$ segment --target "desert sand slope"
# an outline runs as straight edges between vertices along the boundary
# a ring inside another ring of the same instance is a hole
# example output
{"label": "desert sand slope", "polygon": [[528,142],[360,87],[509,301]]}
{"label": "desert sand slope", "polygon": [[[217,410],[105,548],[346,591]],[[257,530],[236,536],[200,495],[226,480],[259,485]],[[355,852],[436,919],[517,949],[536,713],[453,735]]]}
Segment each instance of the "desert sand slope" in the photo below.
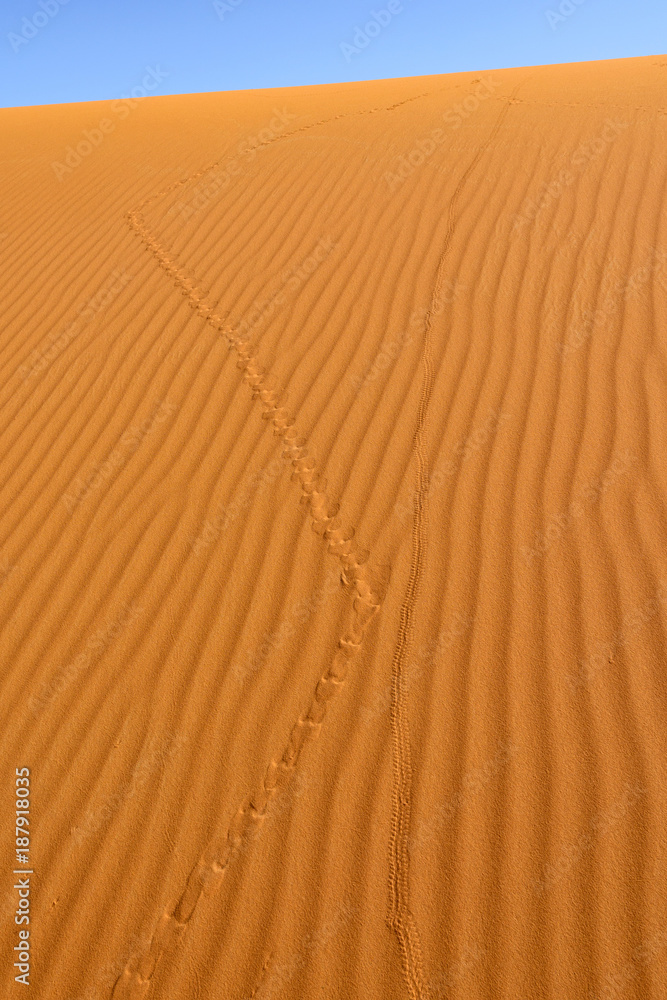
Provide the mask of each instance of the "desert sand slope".
{"label": "desert sand slope", "polygon": [[14,977],[14,768],[31,768],[31,996],[36,1000],[330,1000],[657,1000],[667,995],[667,456],[667,58],[655,58],[288,90],[147,99],[125,109],[110,103],[1,111],[0,541],[2,997],[28,995]]}

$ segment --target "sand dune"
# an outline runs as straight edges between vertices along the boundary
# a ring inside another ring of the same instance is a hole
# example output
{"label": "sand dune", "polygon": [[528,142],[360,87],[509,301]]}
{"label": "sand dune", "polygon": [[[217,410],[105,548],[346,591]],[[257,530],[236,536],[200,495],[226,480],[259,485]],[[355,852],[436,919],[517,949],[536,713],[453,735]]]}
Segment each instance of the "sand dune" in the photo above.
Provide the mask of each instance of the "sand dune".
{"label": "sand dune", "polygon": [[657,1000],[667,994],[666,718],[667,606],[667,288],[665,57],[248,93],[213,94],[0,111],[3,139],[0,576],[3,845],[3,996],[23,995],[9,956],[18,942],[14,794],[15,768],[30,768],[30,987],[39,1000],[174,998],[414,998]]}

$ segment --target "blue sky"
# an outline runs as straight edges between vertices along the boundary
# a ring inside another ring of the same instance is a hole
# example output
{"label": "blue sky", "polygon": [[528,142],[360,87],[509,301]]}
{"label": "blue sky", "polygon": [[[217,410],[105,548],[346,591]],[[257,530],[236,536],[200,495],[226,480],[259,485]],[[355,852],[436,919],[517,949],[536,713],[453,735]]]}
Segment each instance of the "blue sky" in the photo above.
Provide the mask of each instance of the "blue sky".
{"label": "blue sky", "polygon": [[144,92],[164,94],[263,88],[420,75],[659,54],[664,47],[667,24],[667,0],[475,0],[328,0],[109,0],[4,0],[0,6],[0,107],[64,103],[114,98],[140,90],[146,80],[150,85]]}

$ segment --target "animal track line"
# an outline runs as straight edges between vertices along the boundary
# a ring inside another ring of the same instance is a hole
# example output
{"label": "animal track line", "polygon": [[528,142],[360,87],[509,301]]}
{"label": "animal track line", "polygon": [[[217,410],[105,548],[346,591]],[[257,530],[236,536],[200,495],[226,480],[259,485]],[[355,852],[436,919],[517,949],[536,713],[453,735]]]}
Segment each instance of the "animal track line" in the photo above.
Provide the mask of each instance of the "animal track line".
{"label": "animal track line", "polygon": [[264,418],[272,420],[275,434],[284,439],[283,457],[291,461],[302,490],[302,501],[309,505],[312,529],[324,538],[329,552],[338,558],[342,568],[341,581],[352,591],[354,616],[350,630],[341,639],[332,663],[319,680],[307,714],[299,718],[293,726],[281,759],[269,762],[260,791],[239,807],[228,828],[225,839],[212,840],[188,878],[184,891],[174,908],[164,912],[146,953],[125,969],[114,986],[112,999],[145,997],[160,956],[177,943],[192,916],[205,886],[220,881],[234,853],[248,831],[265,817],[269,803],[290,778],[306,740],[318,733],[326,711],[326,704],[344,682],[351,659],[361,646],[366,629],[380,607],[385,581],[373,576],[366,564],[369,552],[357,550],[353,543],[354,529],[344,529],[337,515],[339,506],[329,499],[320,473],[295,425],[295,420],[280,403],[280,395],[253,354],[249,336],[236,333],[199,295],[192,282],[151,235],[136,210],[129,215],[130,224],[155,255],[162,269],[179,285],[192,307],[216,329],[223,333],[239,358],[237,364],[256,398],[260,399]]}
{"label": "animal track line", "polygon": [[[621,104],[605,103],[603,104],[599,103],[593,104],[573,102],[552,102],[510,98],[508,103],[512,104],[535,105],[543,107],[549,107],[564,108],[562,107],[575,108],[604,109],[608,110],[612,108],[620,110],[631,111],[638,111],[651,113],[655,113],[657,109],[655,107],[633,106],[629,106]],[[495,100],[503,101],[506,99],[501,96],[491,95]]]}
{"label": "animal track line", "polygon": [[[373,108],[335,115],[325,119],[319,120],[273,137],[257,144],[256,149],[264,148],[277,142],[281,142],[307,131],[342,119],[378,113],[392,111],[414,101],[423,99],[441,91],[420,93],[390,106]],[[223,165],[226,160],[216,159],[194,173],[178,179],[159,191],[147,197],[134,212],[128,213],[128,217],[142,211],[151,203],[165,196],[180,187],[198,179],[217,167]],[[449,88],[440,88],[444,90]]]}
{"label": "animal track line", "polygon": [[[368,625],[379,609],[388,580],[388,566],[374,576],[366,565],[369,553],[353,546],[354,529],[344,529],[337,515],[339,507],[326,496],[324,481],[296,428],[294,419],[280,403],[282,395],[253,354],[249,334],[240,334],[219,316],[190,278],[149,230],[142,213],[146,206],[185,184],[197,179],[220,164],[219,159],[186,178],[178,180],[147,198],[125,218],[154,257],[162,270],[178,286],[192,308],[214,328],[224,335],[238,356],[237,366],[244,371],[243,377],[263,406],[263,418],[272,420],[275,434],[284,438],[283,457],[293,462],[294,476],[301,483],[302,501],[310,506],[311,527],[326,540],[328,551],[337,557],[342,565],[341,580],[353,593],[353,618],[351,628],[341,639],[332,663],[318,681],[308,712],[295,722],[280,760],[269,762],[260,790],[242,803],[228,826],[226,836],[212,839],[188,877],[185,888],[175,906],[164,911],[146,951],[128,964],[114,984],[111,1000],[137,1000],[146,996],[159,961],[165,952],[173,950],[181,939],[205,888],[212,891],[221,881],[229,863],[248,832],[264,819],[270,802],[289,781],[307,739],[318,735],[326,710],[326,704],[345,681],[351,659],[360,648]],[[260,144],[266,146],[321,125],[344,118],[392,110],[431,94],[420,94],[386,108],[366,109],[312,123]],[[417,930],[409,926],[404,939],[411,943],[408,959],[420,968]],[[403,732],[401,757],[407,751],[409,766],[409,737],[404,706],[399,720]],[[399,839],[407,860],[407,828]],[[396,930],[403,929],[405,919],[399,906]],[[486,146],[479,150],[473,163],[484,153]],[[502,114],[487,147],[502,122]],[[417,938],[417,950],[411,945]]]}
{"label": "animal track line", "polygon": [[[283,458],[290,459],[295,469],[293,476],[301,483],[302,501],[310,505],[311,527],[326,540],[328,551],[339,559],[342,567],[341,580],[353,593],[353,618],[351,628],[340,640],[332,663],[318,681],[308,712],[294,723],[281,759],[269,762],[260,790],[240,806],[229,825],[226,836],[212,839],[188,877],[185,888],[176,904],[163,912],[146,951],[128,964],[116,981],[112,990],[112,1000],[135,1000],[146,996],[160,958],[180,941],[205,888],[211,891],[222,879],[229,863],[248,831],[263,820],[270,802],[290,778],[306,740],[318,734],[326,712],[326,704],[345,681],[350,661],[361,646],[368,625],[379,609],[388,579],[388,568],[373,576],[367,567],[368,551],[358,551],[353,545],[354,529],[344,529],[338,517],[338,507],[326,495],[324,481],[295,426],[295,420],[280,403],[281,395],[253,353],[249,335],[235,332],[235,328],[216,313],[185,272],[151,233],[141,212],[148,204],[214,168],[221,161],[216,161],[190,177],[176,181],[163,190],[150,196],[137,208],[126,214],[127,221],[156,259],[159,266],[180,289],[191,307],[226,338],[239,357],[237,364],[256,398],[261,400],[264,418],[272,420],[275,434],[284,438]],[[385,109],[379,108],[335,116],[272,139],[262,145],[286,139],[299,132],[342,118],[394,109],[427,95],[418,95]]]}
{"label": "animal track line", "polygon": [[412,767],[406,690],[403,674],[411,639],[414,612],[422,576],[428,518],[429,469],[424,439],[424,427],[435,378],[431,349],[431,334],[434,303],[438,301],[454,230],[454,208],[468,178],[495,138],[521,84],[518,84],[505,104],[486,142],[478,150],[459,180],[449,204],[446,234],[438,265],[435,287],[426,319],[422,358],[424,369],[414,445],[417,462],[417,482],[413,499],[412,550],[410,573],[400,615],[399,631],[392,664],[390,717],[392,732],[393,762],[392,813],[389,849],[389,896],[387,924],[397,933],[405,978],[411,1000],[425,1000],[432,994],[424,979],[421,943],[417,926],[409,906],[409,860],[408,843],[411,813],[412,781]]}

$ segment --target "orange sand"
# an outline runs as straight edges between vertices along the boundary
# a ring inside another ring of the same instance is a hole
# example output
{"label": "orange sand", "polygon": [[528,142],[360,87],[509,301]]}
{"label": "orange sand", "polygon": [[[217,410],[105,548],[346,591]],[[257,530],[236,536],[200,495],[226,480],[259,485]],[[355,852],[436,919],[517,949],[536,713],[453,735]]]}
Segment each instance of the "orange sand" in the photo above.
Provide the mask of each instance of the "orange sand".
{"label": "orange sand", "polygon": [[3,138],[0,591],[2,678],[2,997],[27,996],[14,977],[14,768],[31,768],[31,993],[34,1000],[285,1000],[289,998],[508,1000],[658,1000],[667,994],[667,689],[667,267],[665,58],[653,58],[274,91],[151,98],[123,108],[116,102],[0,111]]}

